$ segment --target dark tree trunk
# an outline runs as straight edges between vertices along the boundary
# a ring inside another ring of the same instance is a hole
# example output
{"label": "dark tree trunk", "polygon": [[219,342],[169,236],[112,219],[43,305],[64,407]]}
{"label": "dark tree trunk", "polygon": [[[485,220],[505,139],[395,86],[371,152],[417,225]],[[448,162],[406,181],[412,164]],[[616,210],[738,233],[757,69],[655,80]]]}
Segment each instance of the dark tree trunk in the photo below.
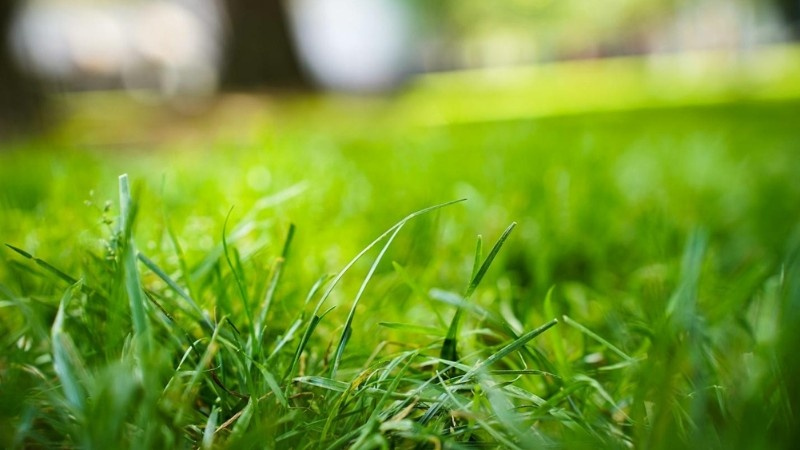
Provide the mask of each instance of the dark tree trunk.
{"label": "dark tree trunk", "polygon": [[230,27],[227,38],[225,65],[223,71],[223,86],[227,88],[256,88],[268,86],[275,87],[308,87],[307,80],[300,67],[289,27],[287,13],[281,0],[225,0]]}
{"label": "dark tree trunk", "polygon": [[781,13],[789,29],[792,34],[792,38],[796,40],[800,38],[800,0],[776,0]]}
{"label": "dark tree trunk", "polygon": [[39,84],[31,78],[25,75],[17,66],[11,54],[8,42],[9,34],[16,7],[21,3],[17,0],[1,0],[0,5],[0,136],[12,135],[35,130],[43,125],[42,109],[44,97]]}

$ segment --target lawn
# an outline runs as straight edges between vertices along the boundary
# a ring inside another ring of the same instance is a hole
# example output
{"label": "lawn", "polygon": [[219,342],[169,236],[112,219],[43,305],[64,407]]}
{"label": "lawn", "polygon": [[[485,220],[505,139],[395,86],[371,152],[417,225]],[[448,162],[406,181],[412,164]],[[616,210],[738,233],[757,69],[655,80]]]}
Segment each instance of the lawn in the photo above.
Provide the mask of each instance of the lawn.
{"label": "lawn", "polygon": [[[0,447],[185,448],[536,448],[547,446],[574,448],[789,448],[797,441],[800,364],[794,354],[800,331],[800,90],[789,81],[800,72],[796,49],[762,52],[745,61],[709,62],[691,77],[663,74],[671,59],[654,66],[637,59],[561,64],[534,69],[427,76],[389,100],[330,97],[228,97],[209,115],[183,120],[110,94],[83,94],[62,99],[68,118],[44,137],[4,144],[0,152],[0,241],[7,244],[0,253]],[[779,77],[728,69],[780,64]]]}

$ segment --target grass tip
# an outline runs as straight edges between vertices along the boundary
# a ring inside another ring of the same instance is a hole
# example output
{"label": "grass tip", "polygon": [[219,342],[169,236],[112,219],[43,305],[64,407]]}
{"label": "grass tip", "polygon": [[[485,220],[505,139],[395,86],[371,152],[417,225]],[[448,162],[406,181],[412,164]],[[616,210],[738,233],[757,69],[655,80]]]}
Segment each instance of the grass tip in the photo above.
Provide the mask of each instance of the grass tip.
{"label": "grass tip", "polygon": [[5,245],[14,251],[18,253],[27,258],[33,258],[33,256],[29,253],[19,248],[7,243],[5,243]]}

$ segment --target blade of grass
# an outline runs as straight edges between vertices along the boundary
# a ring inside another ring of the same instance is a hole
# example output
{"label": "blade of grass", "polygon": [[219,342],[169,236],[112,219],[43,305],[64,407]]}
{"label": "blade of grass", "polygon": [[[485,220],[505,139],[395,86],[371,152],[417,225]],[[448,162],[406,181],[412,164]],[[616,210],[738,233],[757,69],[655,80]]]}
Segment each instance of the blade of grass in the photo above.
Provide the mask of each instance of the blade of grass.
{"label": "blade of grass", "polygon": [[236,441],[243,436],[249,426],[255,411],[257,400],[251,397],[245,407],[238,413],[224,424],[220,426],[217,430],[230,425],[231,420],[235,420],[236,422],[227,442],[233,443],[233,446],[236,446]]}
{"label": "blade of grass", "polygon": [[350,387],[350,383],[339,381],[328,378],[317,376],[302,376],[294,379],[293,381],[313,386],[322,388],[336,392],[345,392]]}
{"label": "blade of grass", "polygon": [[485,369],[511,353],[518,350],[528,342],[546,331],[558,323],[558,319],[554,319],[549,322],[529,332],[524,334],[499,350],[483,361],[478,364],[474,367],[462,377],[462,380],[467,380],[480,371]]}
{"label": "blade of grass", "polygon": [[294,357],[290,366],[284,376],[284,379],[288,378],[292,376],[299,360],[303,350],[308,342],[314,330],[320,321],[331,311],[336,307],[333,306],[320,315],[313,315],[296,349]]}
{"label": "blade of grass", "polygon": [[[51,329],[51,339],[54,370],[61,384],[66,398],[72,409],[74,414],[81,414],[84,408],[86,395],[83,387],[80,378],[86,379],[87,375],[80,357],[70,337],[64,330],[64,321],[67,308],[72,299],[75,292],[80,290],[81,282],[79,281],[67,289],[61,298],[56,316]],[[78,375],[83,372],[83,377]]]}
{"label": "blade of grass", "polygon": [[312,314],[312,318],[296,351],[294,361],[290,367],[287,377],[292,374],[300,355],[304,349],[313,332],[313,328],[322,319],[317,314],[338,283],[352,266],[371,249],[385,238],[407,222],[412,219],[423,214],[451,205],[465,201],[465,199],[460,199],[436,205],[414,212],[408,215],[380,235],[363,249],[352,259],[344,267],[333,279],[328,287],[317,303]]}
{"label": "blade of grass", "polygon": [[614,411],[620,414],[628,420],[631,420],[628,415],[611,396],[603,387],[600,382],[595,379],[585,375],[577,375],[575,378],[576,381],[584,381],[596,391],[599,395],[602,398],[610,405],[613,407]]}
{"label": "blade of grass", "polygon": [[188,398],[191,391],[201,378],[217,352],[218,348],[217,341],[219,337],[219,333],[222,327],[218,325],[215,329],[204,352],[199,358],[191,377],[184,388],[182,396],[184,399]]}
{"label": "blade of grass", "polygon": [[211,449],[213,445],[214,441],[214,433],[217,426],[217,422],[219,411],[219,407],[214,407],[206,423],[203,435],[202,444],[202,449]]}
{"label": "blade of grass", "polygon": [[281,390],[279,385],[275,377],[264,365],[257,362],[254,362],[261,373],[267,385],[271,391],[275,396],[279,404],[284,407],[288,407],[288,403],[285,396]]}
{"label": "blade of grass", "polygon": [[[307,295],[303,304],[299,317],[279,342],[268,357],[266,361],[268,362],[277,355],[281,348],[292,339],[296,331],[302,324],[306,315],[305,308],[310,302],[319,290],[330,277],[330,276],[326,274],[317,279]],[[291,374],[299,359],[300,354],[296,352],[289,368],[281,380],[283,380]],[[306,338],[305,334],[308,334],[308,329],[304,334],[304,338]]]}
{"label": "blade of grass", "polygon": [[136,212],[136,205],[132,197],[127,173],[119,176],[120,218],[119,222],[121,239],[123,244],[122,248],[121,263],[126,290],[129,300],[134,329],[134,334],[141,344],[141,352],[147,352],[149,348],[149,327],[146,312],[145,296],[142,289],[138,271],[136,265],[136,252],[132,232],[132,227]]}
{"label": "blade of grass", "polygon": [[[227,238],[229,244],[234,243],[253,230],[258,214],[267,209],[280,204],[302,193],[306,188],[306,183],[301,182],[260,200],[247,212],[239,223],[231,231]],[[189,275],[192,280],[197,280],[201,279],[213,269],[216,263],[224,251],[224,248],[218,244],[208,252],[206,257],[194,266]]]}
{"label": "blade of grass", "polygon": [[182,247],[174,231],[165,211],[164,214],[164,221],[166,230],[175,251],[179,264],[183,281],[188,291],[188,296],[193,299],[199,298],[196,291],[186,259],[186,257]]}
{"label": "blade of grass", "polygon": [[443,334],[441,329],[437,327],[419,325],[406,323],[392,322],[379,322],[378,325],[387,328],[391,329],[395,329],[403,331],[407,331],[413,333],[423,334],[433,336],[440,336]]}
{"label": "blade of grass", "polygon": [[[404,283],[417,295],[432,304],[432,300],[428,294],[424,290],[412,277],[402,265],[394,261],[392,261],[393,267]],[[431,308],[438,322],[443,328],[447,324],[437,308],[433,307]]]}
{"label": "blade of grass", "polygon": [[293,339],[295,334],[299,328],[302,324],[302,319],[297,319],[290,327],[277,343],[272,351],[265,361],[268,362],[272,360],[280,351],[287,343]]}
{"label": "blade of grass", "polygon": [[[465,301],[459,294],[452,292],[434,288],[430,290],[430,297],[434,300],[455,306],[473,314],[482,319],[486,319],[500,327],[507,336],[512,339],[517,339],[520,335],[501,317],[489,310],[477,304]],[[549,371],[556,371],[556,369],[549,360],[538,350],[534,348],[523,347],[522,350],[525,354]],[[440,358],[441,360],[452,361],[445,358]]]}
{"label": "blade of grass", "polygon": [[387,241],[375,259],[361,285],[352,304],[336,349],[330,374],[330,378],[335,378],[336,372],[338,368],[346,345],[352,333],[352,323],[358,303],[374,273],[386,252],[397,235],[402,230],[402,225],[397,227],[389,237]]}
{"label": "blade of grass", "polygon": [[666,310],[666,316],[678,326],[686,328],[695,318],[695,306],[697,294],[697,289],[708,242],[707,232],[698,228],[691,233],[685,247],[681,263],[680,282],[679,286],[669,300]]}
{"label": "blade of grass", "polygon": [[[369,420],[376,420],[381,413],[384,404],[389,399],[391,394],[395,392],[402,378],[411,364],[418,354],[418,352],[408,352],[394,359],[385,369],[380,378],[381,381],[385,380],[392,371],[405,359],[405,362],[398,372],[393,377],[384,394],[375,406]],[[393,414],[388,414],[388,416],[395,415]]]}
{"label": "blade of grass", "polygon": [[602,344],[628,362],[632,363],[636,362],[636,360],[605,339],[601,337],[584,326],[565,315],[564,314],[563,320],[569,325],[575,328],[596,341]]}
{"label": "blade of grass", "polygon": [[149,269],[165,282],[178,296],[184,300],[186,304],[195,315],[193,319],[198,320],[202,320],[209,329],[212,329],[213,327],[209,320],[205,317],[200,308],[190,295],[183,290],[175,281],[150,259],[142,253],[138,251],[137,255],[138,259]]}
{"label": "blade of grass", "polygon": [[78,280],[72,277],[45,261],[21,249],[10,244],[6,243],[6,246],[20,255],[33,261],[34,263],[43,268],[60,279],[71,285],[77,284]]}
{"label": "blade of grass", "polygon": [[288,256],[289,249],[295,232],[295,224],[290,224],[284,243],[283,249],[281,255],[275,263],[267,290],[259,312],[256,327],[259,333],[256,339],[257,344],[261,342],[261,334],[267,318],[278,284],[280,280],[285,262]]}
{"label": "blade of grass", "polygon": [[474,256],[473,267],[470,277],[471,280],[475,278],[480,268],[483,257],[483,240],[482,235],[478,235],[476,242],[476,248]]}
{"label": "blade of grass", "polygon": [[[569,372],[570,368],[567,361],[563,338],[559,329],[555,329],[549,336],[552,344],[554,356],[560,372],[565,378],[569,378]],[[546,294],[544,304],[544,312],[547,317],[557,317],[553,303],[553,298],[554,286],[551,286]]]}
{"label": "blade of grass", "polygon": [[[483,278],[508,237],[516,225],[516,222],[512,222],[506,229],[496,243],[481,265],[477,270],[471,280],[467,288],[463,297],[465,301],[468,301]],[[440,354],[442,359],[454,361],[458,359],[457,350],[457,336],[459,324],[463,313],[463,308],[459,307],[453,317],[445,339],[442,346]],[[476,256],[475,261],[477,262],[482,251],[482,238],[479,238],[476,250]]]}
{"label": "blade of grass", "polygon": [[255,334],[255,325],[249,303],[249,299],[242,278],[242,272],[236,268],[240,268],[240,264],[235,265],[231,259],[226,235],[227,233],[227,227],[233,208],[232,206],[227,215],[223,225],[222,239],[223,249],[223,254],[237,286],[242,302],[248,325],[252,333]]}

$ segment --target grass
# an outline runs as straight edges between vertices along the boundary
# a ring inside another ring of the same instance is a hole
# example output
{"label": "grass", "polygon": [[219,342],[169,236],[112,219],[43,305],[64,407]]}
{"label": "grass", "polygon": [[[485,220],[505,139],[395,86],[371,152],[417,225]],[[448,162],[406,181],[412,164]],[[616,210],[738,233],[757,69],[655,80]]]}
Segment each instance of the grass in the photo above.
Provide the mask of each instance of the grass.
{"label": "grass", "polygon": [[[678,101],[647,101],[648,83],[630,82],[628,98],[578,111],[573,89],[532,110],[514,97],[521,85],[481,87],[481,74],[429,78],[389,105],[283,100],[234,118],[201,136],[171,136],[153,145],[147,118],[108,127],[83,114],[79,98],[71,120],[45,138],[5,145],[0,157],[0,252],[0,443],[1,447],[196,448],[530,448],[547,446],[573,448],[790,448],[797,437],[798,364],[794,355],[800,321],[800,138],[795,127],[800,101],[787,86],[749,95],[698,82]],[[501,95],[498,108],[459,108],[452,90],[457,84]],[[635,62],[613,62],[601,77],[642,80]],[[575,71],[564,65],[566,83]]]}

